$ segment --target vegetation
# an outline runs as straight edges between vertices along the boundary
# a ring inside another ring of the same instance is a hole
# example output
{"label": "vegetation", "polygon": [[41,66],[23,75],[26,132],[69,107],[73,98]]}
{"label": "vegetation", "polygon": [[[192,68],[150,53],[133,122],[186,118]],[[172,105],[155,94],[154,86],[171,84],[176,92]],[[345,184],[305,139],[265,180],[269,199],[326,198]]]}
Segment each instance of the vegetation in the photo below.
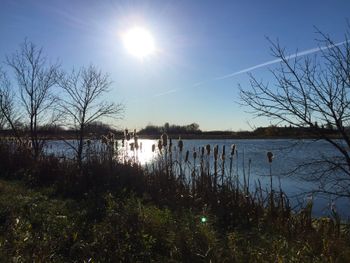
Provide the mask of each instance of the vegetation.
{"label": "vegetation", "polygon": [[[332,157],[327,156],[316,160],[309,160],[299,168],[299,172],[303,171],[306,164],[310,164],[317,173],[305,173],[305,179],[320,182],[320,187],[317,191],[323,193],[350,197],[349,185],[350,179],[350,154],[348,150],[350,146],[350,139],[349,134],[350,118],[350,53],[349,30],[345,34],[346,41],[337,44],[330,36],[318,31],[318,46],[320,46],[320,55],[312,58],[307,56],[303,59],[296,55],[287,55],[284,48],[278,43],[271,42],[273,54],[280,62],[280,67],[272,71],[272,75],[275,80],[273,87],[250,74],[251,88],[241,88],[241,97],[245,104],[250,107],[256,115],[266,117],[280,125],[289,125],[300,128],[309,127],[309,131],[313,133],[315,137],[327,142],[338,152],[338,156]],[[318,171],[320,166],[324,167],[323,171]],[[331,135],[328,130],[332,130]]]}
{"label": "vegetation", "polygon": [[158,137],[163,133],[165,132],[168,134],[176,134],[174,135],[183,134],[189,134],[193,135],[197,134],[201,134],[202,131],[199,129],[199,125],[197,123],[193,123],[188,125],[180,126],[182,125],[170,125],[169,123],[165,123],[163,126],[149,125],[139,131],[140,136],[141,135],[154,135]]}
{"label": "vegetation", "polygon": [[[0,93],[5,99],[1,102],[4,102],[2,109],[4,109],[2,112],[18,139],[20,140],[18,128],[15,124],[16,118],[22,118],[14,115],[14,111],[23,111],[23,120],[29,128],[29,136],[33,151],[32,151],[35,158],[39,157],[43,144],[43,140],[39,137],[38,132],[39,127],[43,126],[47,123],[54,123],[57,117],[54,111],[54,105],[57,98],[53,92],[58,76],[59,64],[49,64],[46,57],[42,54],[42,50],[26,40],[21,46],[19,51],[15,52],[12,56],[8,56],[6,60],[7,64],[13,71],[16,77],[19,95],[18,99],[20,103],[14,104],[14,94],[17,94],[12,90],[10,93],[10,83],[5,87],[0,87]],[[9,108],[8,105],[10,105],[10,110],[5,110]],[[22,105],[21,109],[18,105]]]}
{"label": "vegetation", "polygon": [[115,117],[120,115],[123,109],[123,105],[117,105],[113,103],[108,103],[99,99],[110,89],[110,82],[107,75],[103,74],[93,66],[83,68],[77,72],[73,71],[70,75],[61,77],[58,81],[58,85],[62,88],[66,95],[61,100],[60,107],[67,126],[69,127],[73,127],[76,132],[76,144],[66,141],[66,142],[75,152],[79,165],[81,165],[83,157],[83,152],[85,147],[86,129],[87,127],[102,117]]}
{"label": "vegetation", "polygon": [[43,53],[43,49],[26,40],[20,46],[19,50],[6,58],[6,64],[14,74],[17,86],[13,87],[6,71],[0,68],[0,125],[2,130],[6,130],[6,133],[15,138],[21,144],[26,144],[35,158],[39,158],[42,153],[45,142],[44,134],[60,132],[57,128],[63,126],[72,130],[77,143],[72,143],[65,138],[61,138],[75,151],[76,158],[81,164],[86,138],[90,127],[105,118],[119,118],[123,111],[123,105],[105,101],[102,96],[109,91],[111,83],[107,74],[104,74],[94,66],[84,67],[77,71],[73,70],[69,75],[61,70],[59,64],[50,64],[47,57]]}
{"label": "vegetation", "polygon": [[[323,118],[318,126],[313,116],[306,107],[303,121],[295,123],[293,117],[288,123],[292,126],[259,128],[251,133],[215,132],[202,132],[196,123],[184,126],[166,124],[160,127],[149,125],[138,134],[125,131],[121,146],[113,129],[99,122],[105,117],[119,117],[124,107],[101,100],[101,96],[109,90],[110,82],[107,76],[92,66],[67,74],[60,72],[58,64],[48,65],[41,49],[26,41],[17,52],[7,58],[7,65],[14,70],[18,86],[19,96],[14,92],[5,72],[0,71],[0,125],[6,136],[0,138],[0,259],[9,262],[236,262],[350,262],[350,225],[342,221],[334,209],[330,218],[313,219],[311,215],[312,202],[297,212],[293,212],[283,191],[272,187],[273,176],[271,170],[273,153],[268,151],[266,165],[270,165],[271,189],[263,189],[259,183],[252,187],[249,171],[238,177],[235,144],[229,149],[215,145],[206,145],[186,152],[181,138],[175,146],[171,138],[181,134],[189,136],[246,136],[267,137],[280,136],[288,130],[291,137],[301,133],[306,135],[310,132],[338,145],[334,139],[348,135],[341,117],[336,114],[326,123]],[[74,157],[49,155],[44,150],[45,136],[51,134],[61,135],[75,152]],[[139,136],[162,136],[157,144],[151,147],[156,160],[146,166],[141,166],[137,155],[141,147]],[[53,92],[53,87],[58,87],[66,94],[62,97]],[[253,105],[251,93],[245,93],[245,100]],[[109,132],[99,138],[100,126]],[[283,71],[282,75],[287,84],[286,76],[291,73]],[[263,86],[256,86],[266,92],[270,91]],[[339,100],[340,105],[347,105],[347,101]],[[76,138],[75,143],[66,139]],[[325,116],[330,117],[325,107]],[[330,108],[337,113],[339,108]],[[288,92],[288,85],[282,87]]]}
{"label": "vegetation", "polygon": [[[312,219],[310,203],[298,213],[293,213],[282,191],[265,191],[258,186],[254,190],[248,187],[249,174],[243,176],[244,180],[239,180],[234,171],[235,145],[227,152],[217,146],[206,146],[192,152],[183,152],[183,143],[180,139],[175,147],[164,133],[157,146],[153,146],[157,161],[142,169],[137,161],[137,151],[140,146],[136,135],[125,132],[124,147],[117,149],[113,136],[108,136],[99,152],[87,151],[81,167],[76,161],[43,155],[35,161],[29,150],[7,140],[0,143],[0,192],[0,257],[8,261],[65,262],[257,262],[346,262],[350,260],[349,226],[341,222],[335,211],[332,218]],[[231,163],[229,171],[222,169],[225,161]]]}

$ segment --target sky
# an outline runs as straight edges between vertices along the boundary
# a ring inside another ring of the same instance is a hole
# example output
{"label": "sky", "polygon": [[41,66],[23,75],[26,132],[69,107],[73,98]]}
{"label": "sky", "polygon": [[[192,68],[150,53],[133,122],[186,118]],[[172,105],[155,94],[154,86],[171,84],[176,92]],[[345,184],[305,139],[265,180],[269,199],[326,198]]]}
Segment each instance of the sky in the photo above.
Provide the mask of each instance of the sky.
{"label": "sky", "polygon": [[[240,101],[238,85],[249,88],[248,72],[267,82],[273,82],[270,70],[277,66],[271,53],[267,37],[285,47],[288,54],[299,52],[314,53],[318,46],[315,26],[332,37],[335,42],[339,43],[345,40],[344,35],[349,17],[350,1],[345,0],[331,1],[322,0],[294,1],[281,0],[209,1],[202,0],[184,1],[173,1],[161,0],[157,1],[75,0],[0,0],[0,61],[4,61],[6,56],[16,51],[25,38],[43,48],[45,54],[53,61],[59,60],[63,69],[67,71],[92,64],[109,74],[112,81],[111,90],[103,99],[125,105],[125,111],[123,119],[113,123],[119,128],[139,129],[149,124],[162,125],[166,122],[183,125],[197,122],[202,130],[249,130],[255,127],[270,125],[269,119],[256,119]],[[157,52],[141,59],[133,56],[126,50],[122,37],[124,33],[136,26],[147,29],[153,37]]]}

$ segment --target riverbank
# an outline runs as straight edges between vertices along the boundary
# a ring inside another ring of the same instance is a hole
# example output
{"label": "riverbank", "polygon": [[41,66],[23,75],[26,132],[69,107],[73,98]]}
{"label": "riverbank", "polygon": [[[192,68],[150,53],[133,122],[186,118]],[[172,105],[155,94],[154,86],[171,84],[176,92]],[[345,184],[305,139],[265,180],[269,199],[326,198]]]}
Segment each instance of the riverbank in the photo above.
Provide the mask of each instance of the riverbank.
{"label": "riverbank", "polygon": [[349,225],[341,223],[336,213],[330,218],[315,219],[311,217],[311,202],[297,213],[293,213],[283,192],[262,193],[262,189],[241,190],[228,181],[221,184],[214,182],[220,180],[220,171],[211,174],[195,172],[190,182],[177,174],[175,164],[167,161],[164,155],[153,168],[142,168],[131,160],[117,163],[107,156],[101,155],[86,160],[80,169],[74,160],[63,160],[50,156],[43,156],[35,161],[27,150],[9,151],[6,145],[0,145],[0,219],[2,223],[0,227],[0,258],[26,261],[99,262],[255,262],[348,262],[350,258]]}
{"label": "riverbank", "polygon": [[[21,181],[0,180],[0,209],[1,213],[0,242],[0,258],[26,261],[101,262],[208,262],[276,262],[347,262],[350,258],[350,248],[343,229],[337,235],[331,227],[328,219],[313,220],[311,228],[299,233],[292,229],[284,233],[270,223],[264,227],[257,225],[249,227],[242,225],[226,231],[220,228],[215,215],[210,213],[205,215],[181,208],[175,210],[156,205],[145,198],[141,198],[131,194],[126,195],[107,193],[98,197],[93,193],[87,193],[83,199],[63,198],[55,194],[53,188],[29,188]],[[293,220],[303,221],[296,216]]]}

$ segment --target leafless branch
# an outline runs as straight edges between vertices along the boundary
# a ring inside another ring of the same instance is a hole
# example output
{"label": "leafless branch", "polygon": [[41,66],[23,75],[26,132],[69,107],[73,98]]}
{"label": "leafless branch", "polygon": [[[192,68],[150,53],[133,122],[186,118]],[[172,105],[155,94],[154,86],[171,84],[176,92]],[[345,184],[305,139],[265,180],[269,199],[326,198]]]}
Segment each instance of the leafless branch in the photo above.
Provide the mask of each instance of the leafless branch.
{"label": "leafless branch", "polygon": [[12,56],[7,56],[6,61],[8,66],[13,69],[19,89],[20,99],[25,111],[25,120],[28,124],[30,131],[30,135],[33,147],[33,152],[35,157],[38,157],[42,149],[43,141],[39,136],[38,131],[43,122],[47,117],[49,112],[54,106],[57,99],[53,94],[52,88],[57,82],[59,64],[49,64],[46,57],[43,55],[43,51],[32,43],[25,40],[23,44],[20,46],[20,50],[15,52]]}
{"label": "leafless branch", "polygon": [[78,71],[73,70],[71,74],[68,74],[64,77],[60,79],[59,84],[61,88],[66,92],[60,102],[61,110],[64,114],[69,125],[75,128],[77,132],[77,146],[71,145],[69,146],[73,147],[77,154],[76,156],[80,165],[81,165],[83,157],[84,148],[85,130],[87,126],[101,118],[109,117],[110,118],[117,118],[122,116],[124,107],[120,104],[109,103],[103,100],[103,94],[108,93],[111,83],[107,74],[103,74],[93,66],[89,66]]}
{"label": "leafless branch", "polygon": [[[302,168],[314,166],[314,174],[308,174],[308,179],[322,181],[323,192],[333,192],[338,194],[350,196],[350,191],[340,190],[339,182],[345,185],[344,178],[350,183],[350,157],[349,153],[350,145],[349,131],[350,123],[350,45],[347,34],[342,45],[338,45],[327,35],[317,29],[317,33],[321,38],[317,41],[320,45],[320,56],[312,58],[308,57],[302,59],[296,55],[292,57],[288,56],[278,42],[270,41],[272,54],[281,61],[280,66],[276,69],[270,71],[275,81],[273,86],[264,83],[251,74],[250,79],[251,88],[240,87],[240,92],[243,103],[251,108],[255,116],[263,116],[271,119],[278,123],[282,123],[302,128],[307,127],[316,137],[326,141],[331,144],[341,158],[327,158],[323,160],[305,164],[298,167],[298,171]],[[332,136],[324,126],[333,129]],[[319,169],[315,168],[317,164]]]}

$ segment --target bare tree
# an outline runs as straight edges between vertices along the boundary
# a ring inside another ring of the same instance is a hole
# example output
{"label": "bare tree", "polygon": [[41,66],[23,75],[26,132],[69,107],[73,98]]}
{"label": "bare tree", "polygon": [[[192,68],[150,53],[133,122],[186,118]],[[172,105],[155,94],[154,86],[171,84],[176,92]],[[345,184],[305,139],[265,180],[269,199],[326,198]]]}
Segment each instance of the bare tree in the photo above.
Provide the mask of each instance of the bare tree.
{"label": "bare tree", "polygon": [[2,130],[6,128],[6,117],[3,110],[1,109],[5,108],[3,106],[8,100],[4,97],[8,97],[4,94],[8,94],[10,90],[10,83],[6,74],[2,69],[1,67],[0,70],[0,129]]}
{"label": "bare tree", "polygon": [[20,120],[19,110],[15,104],[15,95],[11,87],[11,84],[5,72],[0,68],[0,124],[2,129],[10,128],[12,131],[14,136],[21,142],[22,140],[20,133],[16,124]]}
{"label": "bare tree", "polygon": [[[275,81],[274,87],[262,82],[252,75],[250,75],[251,88],[244,88],[240,87],[241,97],[244,103],[252,108],[255,115],[267,117],[277,124],[289,125],[302,128],[308,127],[311,132],[319,138],[329,143],[336,150],[337,154],[331,155],[326,153],[315,160],[310,159],[295,171],[305,170],[308,174],[307,179],[320,182],[320,187],[317,191],[330,194],[350,197],[350,140],[349,136],[350,118],[350,44],[348,40],[349,33],[345,34],[346,40],[341,43],[336,43],[327,35],[318,30],[319,55],[303,57],[296,55],[287,55],[279,43],[270,42],[273,55],[280,60],[280,67],[271,71]],[[331,130],[323,127],[333,128]]]}
{"label": "bare tree", "polygon": [[15,52],[12,56],[7,57],[6,62],[14,71],[19,90],[19,98],[24,108],[25,115],[24,120],[29,127],[29,131],[32,144],[34,157],[37,158],[41,152],[44,141],[40,137],[38,131],[41,125],[48,121],[53,121],[48,118],[48,116],[53,116],[53,105],[57,99],[53,94],[52,89],[57,82],[59,64],[49,64],[46,57],[42,54],[42,49],[37,47],[32,43],[25,40],[23,44],[20,46],[20,50]]}
{"label": "bare tree", "polygon": [[62,97],[61,104],[62,109],[70,126],[71,126],[77,131],[77,144],[73,144],[67,141],[68,144],[75,150],[76,156],[79,166],[82,165],[86,133],[86,129],[88,125],[102,118],[109,117],[119,118],[123,112],[123,106],[119,104],[110,103],[103,100],[103,95],[108,92],[111,84],[108,75],[104,74],[93,66],[89,66],[78,71],[74,71],[70,74],[62,78],[59,83],[65,93]]}

